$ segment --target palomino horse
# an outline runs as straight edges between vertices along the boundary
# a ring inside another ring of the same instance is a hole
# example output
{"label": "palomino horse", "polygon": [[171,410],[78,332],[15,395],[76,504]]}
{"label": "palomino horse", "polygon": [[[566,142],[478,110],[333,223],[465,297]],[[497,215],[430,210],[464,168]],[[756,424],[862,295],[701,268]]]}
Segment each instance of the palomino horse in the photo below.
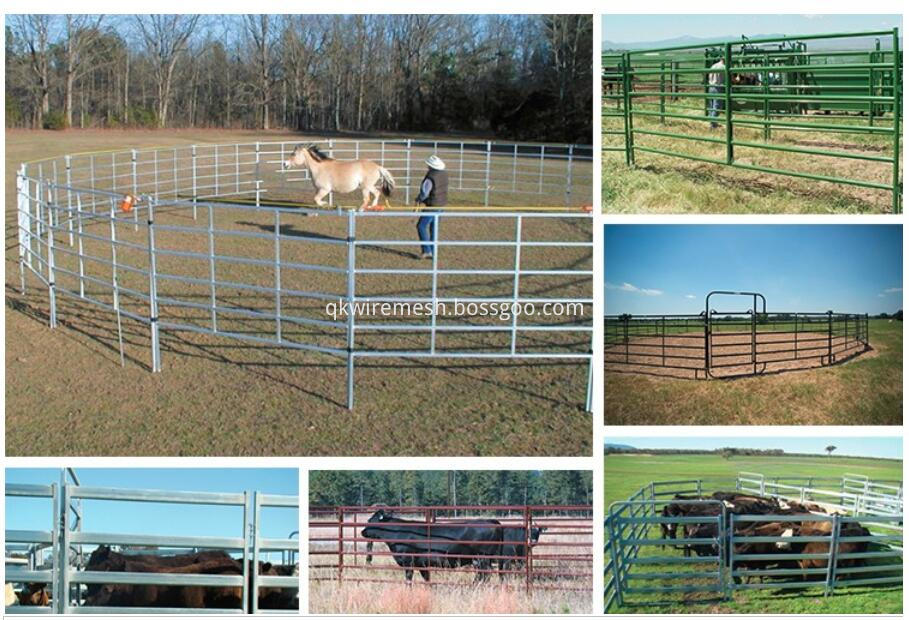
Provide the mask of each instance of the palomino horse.
{"label": "palomino horse", "polygon": [[285,170],[295,166],[305,166],[309,171],[314,185],[317,190],[315,197],[316,205],[324,206],[322,199],[331,192],[349,193],[358,189],[362,192],[363,200],[361,208],[369,206],[371,195],[373,208],[378,204],[380,192],[388,197],[396,183],[388,170],[372,161],[367,159],[340,161],[335,160],[324,153],[315,145],[296,145],[292,155],[282,164]]}

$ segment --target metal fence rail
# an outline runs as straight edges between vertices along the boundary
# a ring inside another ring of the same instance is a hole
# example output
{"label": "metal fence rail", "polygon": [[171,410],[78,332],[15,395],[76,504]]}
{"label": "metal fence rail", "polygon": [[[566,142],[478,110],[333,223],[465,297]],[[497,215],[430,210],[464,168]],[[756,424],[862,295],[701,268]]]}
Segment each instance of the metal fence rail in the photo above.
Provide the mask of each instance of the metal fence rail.
{"label": "metal fence rail", "polygon": [[[856,476],[848,474],[840,478],[806,477],[766,477],[760,473],[742,472],[733,480],[722,478],[655,481],[637,491],[627,500],[610,504],[605,521],[604,576],[604,613],[634,603],[634,596],[673,595],[684,593],[707,593],[727,599],[735,590],[760,589],[800,589],[822,587],[825,595],[848,586],[902,584],[902,483],[898,481],[868,481],[860,490],[854,487]],[[705,494],[709,490],[733,490],[765,497],[816,504],[832,514],[768,515],[733,514],[722,503]],[[769,536],[749,527],[771,522],[829,524],[825,535],[792,535],[792,531]],[[666,516],[662,509],[669,504],[716,506],[717,515]],[[886,495],[887,515],[880,510],[881,495]],[[790,551],[793,544],[806,543],[797,553]],[[773,553],[767,553],[766,545],[780,545]],[[857,552],[850,542],[868,547]],[[867,528],[868,534],[855,535],[860,527]],[[671,550],[685,548],[684,556]],[[766,564],[769,560],[783,562],[779,565]],[[886,493],[876,493],[870,489],[879,488]],[[696,526],[688,531],[682,526]],[[668,528],[679,529],[670,534]]]}
{"label": "metal fence rail", "polygon": [[[578,192],[591,156],[574,147],[405,141],[327,141],[329,151],[342,157],[374,156],[390,165],[400,159],[405,195],[418,184],[416,149],[457,152],[458,167],[448,167],[458,191],[483,192],[482,205],[489,205],[502,195],[535,192],[552,199],[554,184],[564,190],[566,205],[525,213],[504,206],[428,212],[435,230],[432,260],[416,267],[402,260],[422,245],[404,224],[413,214],[395,210],[359,212],[349,208],[309,209],[271,197],[305,178],[305,172],[279,170],[294,146],[289,143],[207,145],[105,154],[75,155],[23,165],[17,175],[20,283],[24,292],[27,272],[48,289],[50,327],[56,327],[60,295],[116,315],[118,346],[123,364],[123,320],[137,321],[149,329],[152,371],[161,371],[161,332],[188,331],[335,356],[347,360],[346,405],[353,408],[355,358],[557,359],[588,364],[587,410],[591,402],[592,317],[592,215],[575,206],[589,202],[590,193]],[[465,316],[469,305],[511,309],[509,318]],[[378,278],[416,284],[397,293],[373,284]],[[392,305],[386,321],[364,316],[363,308],[382,308],[383,303]],[[482,225],[488,232],[475,239],[457,232],[463,224]],[[490,283],[473,294],[461,284],[470,275]],[[321,233],[300,229],[301,218],[318,215]],[[126,193],[139,199],[129,213],[118,208]],[[327,304],[356,311],[327,315]],[[521,314],[530,305],[543,305],[540,315]],[[438,315],[450,306],[461,314],[446,318]],[[406,314],[405,308],[430,308],[420,315]],[[482,176],[481,187],[471,187],[472,174]],[[480,170],[469,167],[475,157],[485,162]],[[467,290],[463,296],[447,295],[448,290]],[[534,169],[529,185],[520,179]]]}
{"label": "metal fence rail", "polygon": [[[309,507],[309,581],[363,582],[401,584],[401,571],[426,572],[428,585],[454,587],[469,585],[475,580],[496,579],[494,583],[512,587],[521,586],[528,591],[539,590],[590,591],[592,587],[593,529],[591,506],[527,506],[521,505],[465,506],[382,506],[382,510],[409,521],[393,525],[410,528],[424,536],[430,552],[389,550],[384,543],[387,539],[363,537],[362,531],[378,508],[361,506]],[[437,527],[453,525],[471,530],[502,530],[502,540],[472,541],[470,545],[480,547],[465,555],[432,550],[432,543],[446,544],[452,541],[439,535]],[[410,567],[405,564],[439,559],[433,566]],[[532,531],[542,527],[538,540],[532,542]]]}
{"label": "metal fence rail", "polygon": [[[704,312],[697,315],[605,315],[604,359],[607,370],[637,369],[655,373],[710,378],[757,374],[787,368],[806,368],[835,364],[865,351],[869,346],[867,314],[775,312],[767,313],[764,297],[758,293],[715,291],[707,295]],[[746,311],[718,310],[710,307],[710,296],[719,295],[743,295],[751,297],[753,307]],[[758,298],[764,302],[758,308]]]}
{"label": "metal fence rail", "polygon": [[[755,171],[889,192],[892,212],[901,211],[900,149],[902,56],[897,28],[882,31],[759,38],[603,54],[603,151],[624,151],[626,164],[633,167],[641,154],[675,157]],[[819,132],[856,139],[835,149],[819,148],[804,136]],[[827,174],[832,160],[866,161],[868,170],[854,171],[851,175]],[[782,165],[766,159],[772,153],[791,154]],[[856,49],[824,50],[822,44],[832,42],[840,46],[851,44]],[[709,123],[720,130],[719,136],[703,132]],[[709,84],[708,75],[721,76],[718,84]],[[882,49],[881,38],[892,47]],[[876,45],[868,47],[871,38],[876,38]],[[723,67],[711,68],[721,59]]]}
{"label": "metal fence rail", "polygon": [[[250,597],[250,591],[258,593],[260,587],[299,588],[299,578],[260,574],[260,561],[266,554],[299,549],[299,541],[294,539],[270,539],[261,536],[260,527],[263,507],[300,508],[297,496],[268,495],[259,492],[229,493],[211,493],[87,487],[67,483],[64,477],[64,484],[47,486],[6,484],[6,497],[45,497],[53,499],[49,517],[51,529],[25,532],[6,530],[5,539],[8,551],[11,543],[42,544],[52,546],[51,567],[43,570],[6,569],[6,581],[16,583],[48,583],[52,586],[51,607],[12,606],[5,609],[8,614],[35,613],[79,614],[192,613],[298,613],[297,610],[258,610],[258,595]],[[107,532],[89,532],[73,528],[74,505],[81,505],[81,500],[97,500],[233,507],[242,507],[242,521],[237,521],[240,537],[142,535]],[[117,546],[136,545],[172,552],[176,550],[217,549],[239,553],[243,565],[243,575],[222,575],[95,571],[85,570],[84,546],[94,547],[99,545]],[[89,606],[84,604],[83,587],[90,584],[164,585],[183,586],[229,586],[242,588],[242,607],[231,609]]]}

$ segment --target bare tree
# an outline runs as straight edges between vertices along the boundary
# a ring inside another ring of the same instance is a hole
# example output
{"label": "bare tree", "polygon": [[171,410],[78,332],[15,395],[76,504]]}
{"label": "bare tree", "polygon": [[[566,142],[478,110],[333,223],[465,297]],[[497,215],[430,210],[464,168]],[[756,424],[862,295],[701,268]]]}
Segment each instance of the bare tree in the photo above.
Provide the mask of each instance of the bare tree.
{"label": "bare tree", "polygon": [[261,129],[269,130],[269,107],[272,97],[272,88],[276,63],[272,54],[275,43],[275,34],[280,31],[280,16],[263,15],[245,15],[245,31],[252,44],[255,67],[257,87],[259,95],[259,104],[261,111]]}
{"label": "bare tree", "polygon": [[39,128],[43,126],[44,118],[50,111],[49,88],[49,46],[50,32],[54,16],[42,14],[38,15],[25,15],[15,16],[13,21],[15,34],[22,39],[27,48],[34,95],[36,99],[36,104],[33,117],[33,126]]}
{"label": "bare tree", "polygon": [[65,94],[64,99],[64,127],[71,127],[73,114],[73,98],[74,84],[86,60],[90,56],[89,52],[91,47],[98,38],[100,26],[103,20],[103,16],[94,16],[82,14],[78,15],[66,14],[65,19],[65,24],[63,46]]}
{"label": "bare tree", "polygon": [[185,50],[188,41],[200,19],[200,15],[178,15],[157,15],[137,16],[136,21],[147,50],[151,58],[157,90],[157,123],[159,128],[165,128],[175,67],[180,56]]}

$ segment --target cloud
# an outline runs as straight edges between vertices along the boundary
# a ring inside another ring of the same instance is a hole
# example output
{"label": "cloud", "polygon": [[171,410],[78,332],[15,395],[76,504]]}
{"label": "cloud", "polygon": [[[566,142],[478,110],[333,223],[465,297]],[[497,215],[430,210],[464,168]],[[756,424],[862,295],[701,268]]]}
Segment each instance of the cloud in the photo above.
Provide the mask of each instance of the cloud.
{"label": "cloud", "polygon": [[632,293],[641,294],[647,296],[658,296],[663,294],[663,290],[640,288],[631,284],[626,282],[619,285],[612,284],[607,282],[605,288],[610,289],[619,290]]}
{"label": "cloud", "polygon": [[888,294],[902,292],[902,288],[900,287],[895,287],[893,288],[889,288],[884,290],[883,292],[884,294]]}
{"label": "cloud", "polygon": [[696,296],[691,294],[686,294],[685,297],[687,299],[696,299]]}

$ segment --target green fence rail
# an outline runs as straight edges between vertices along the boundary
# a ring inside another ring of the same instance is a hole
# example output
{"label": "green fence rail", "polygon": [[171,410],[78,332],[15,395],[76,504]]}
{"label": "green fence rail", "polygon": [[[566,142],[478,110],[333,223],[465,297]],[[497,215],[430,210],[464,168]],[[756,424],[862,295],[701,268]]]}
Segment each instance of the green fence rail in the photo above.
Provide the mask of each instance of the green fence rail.
{"label": "green fence rail", "polygon": [[[893,213],[901,212],[900,143],[901,111],[901,54],[898,28],[886,31],[774,37],[602,54],[602,151],[624,153],[627,166],[635,166],[641,154],[669,156],[759,172],[880,190],[890,194]],[[837,160],[870,162],[862,170],[836,171]],[[784,168],[765,160],[768,153],[794,154]],[[837,136],[834,144],[810,138],[811,133]]]}

